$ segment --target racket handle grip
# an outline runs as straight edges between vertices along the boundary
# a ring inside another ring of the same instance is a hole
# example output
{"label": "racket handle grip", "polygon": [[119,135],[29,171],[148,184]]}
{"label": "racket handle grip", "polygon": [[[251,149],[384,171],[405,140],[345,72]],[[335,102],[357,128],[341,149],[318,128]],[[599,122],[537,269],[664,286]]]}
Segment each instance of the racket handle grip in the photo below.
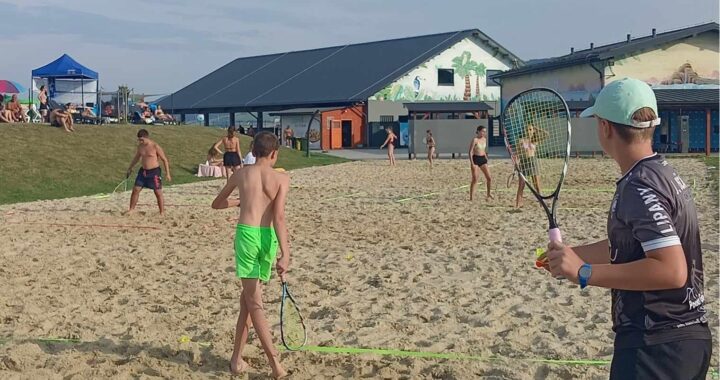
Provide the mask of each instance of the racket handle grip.
{"label": "racket handle grip", "polygon": [[553,228],[548,231],[548,236],[550,241],[553,242],[557,242],[562,243],[562,236],[561,232],[559,228]]}

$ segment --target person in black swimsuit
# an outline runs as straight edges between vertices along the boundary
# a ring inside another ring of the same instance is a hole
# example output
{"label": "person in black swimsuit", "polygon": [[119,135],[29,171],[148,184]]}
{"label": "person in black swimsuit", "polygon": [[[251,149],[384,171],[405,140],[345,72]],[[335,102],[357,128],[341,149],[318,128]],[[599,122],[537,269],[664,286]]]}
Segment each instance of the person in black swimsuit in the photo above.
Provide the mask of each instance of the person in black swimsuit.
{"label": "person in black swimsuit", "polygon": [[488,200],[492,199],[491,190],[492,178],[488,167],[487,150],[487,141],[486,130],[484,126],[478,126],[476,130],[476,134],[471,142],[469,149],[469,153],[471,164],[470,201],[473,201],[476,186],[479,179],[479,173],[482,172],[486,180],[486,199]]}
{"label": "person in black swimsuit", "polygon": [[218,153],[222,153],[219,148],[221,144],[225,147],[225,152],[223,155],[223,166],[225,167],[226,177],[229,179],[235,171],[243,167],[243,163],[241,157],[240,140],[235,134],[235,126],[229,126],[227,130],[227,135],[214,144],[214,148]]}
{"label": "person in black swimsuit", "polygon": [[391,166],[395,166],[394,148],[395,148],[397,137],[390,127],[386,128],[387,136],[385,142],[381,145],[380,149],[383,149],[386,145],[388,148],[388,158]]}

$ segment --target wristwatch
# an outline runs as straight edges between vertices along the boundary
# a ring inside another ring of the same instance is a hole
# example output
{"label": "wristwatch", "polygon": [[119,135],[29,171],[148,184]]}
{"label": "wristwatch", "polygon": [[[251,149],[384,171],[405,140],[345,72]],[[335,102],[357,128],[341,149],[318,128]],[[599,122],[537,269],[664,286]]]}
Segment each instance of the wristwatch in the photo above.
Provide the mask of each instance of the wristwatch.
{"label": "wristwatch", "polygon": [[579,268],[578,273],[578,278],[581,289],[584,289],[588,284],[588,282],[592,274],[592,266],[589,264],[585,263]]}

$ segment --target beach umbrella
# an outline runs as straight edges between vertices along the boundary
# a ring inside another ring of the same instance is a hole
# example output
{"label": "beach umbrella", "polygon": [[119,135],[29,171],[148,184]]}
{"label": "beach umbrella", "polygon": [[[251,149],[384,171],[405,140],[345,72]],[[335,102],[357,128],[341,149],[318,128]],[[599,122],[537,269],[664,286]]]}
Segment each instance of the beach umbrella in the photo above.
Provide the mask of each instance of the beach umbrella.
{"label": "beach umbrella", "polygon": [[25,88],[14,82],[7,80],[0,80],[0,93],[20,94],[25,92]]}
{"label": "beach umbrella", "polygon": [[9,81],[13,84],[14,84],[19,91],[24,94],[28,93],[28,89],[19,82],[15,81]]}

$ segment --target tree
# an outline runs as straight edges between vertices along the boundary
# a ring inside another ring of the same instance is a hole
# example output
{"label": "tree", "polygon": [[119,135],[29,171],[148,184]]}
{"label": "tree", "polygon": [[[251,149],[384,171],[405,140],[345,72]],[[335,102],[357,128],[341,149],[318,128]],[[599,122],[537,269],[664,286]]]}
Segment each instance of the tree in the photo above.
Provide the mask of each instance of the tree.
{"label": "tree", "polygon": [[464,51],[460,56],[453,58],[453,68],[458,76],[464,77],[465,83],[465,90],[463,96],[463,100],[466,101],[470,100],[471,94],[470,74],[475,71],[475,67],[479,64],[471,59],[471,53],[468,51]]}
{"label": "tree", "polygon": [[473,69],[473,70],[476,76],[476,98],[477,100],[481,100],[480,88],[479,81],[480,77],[485,77],[486,73],[486,66],[482,63],[477,63]]}

